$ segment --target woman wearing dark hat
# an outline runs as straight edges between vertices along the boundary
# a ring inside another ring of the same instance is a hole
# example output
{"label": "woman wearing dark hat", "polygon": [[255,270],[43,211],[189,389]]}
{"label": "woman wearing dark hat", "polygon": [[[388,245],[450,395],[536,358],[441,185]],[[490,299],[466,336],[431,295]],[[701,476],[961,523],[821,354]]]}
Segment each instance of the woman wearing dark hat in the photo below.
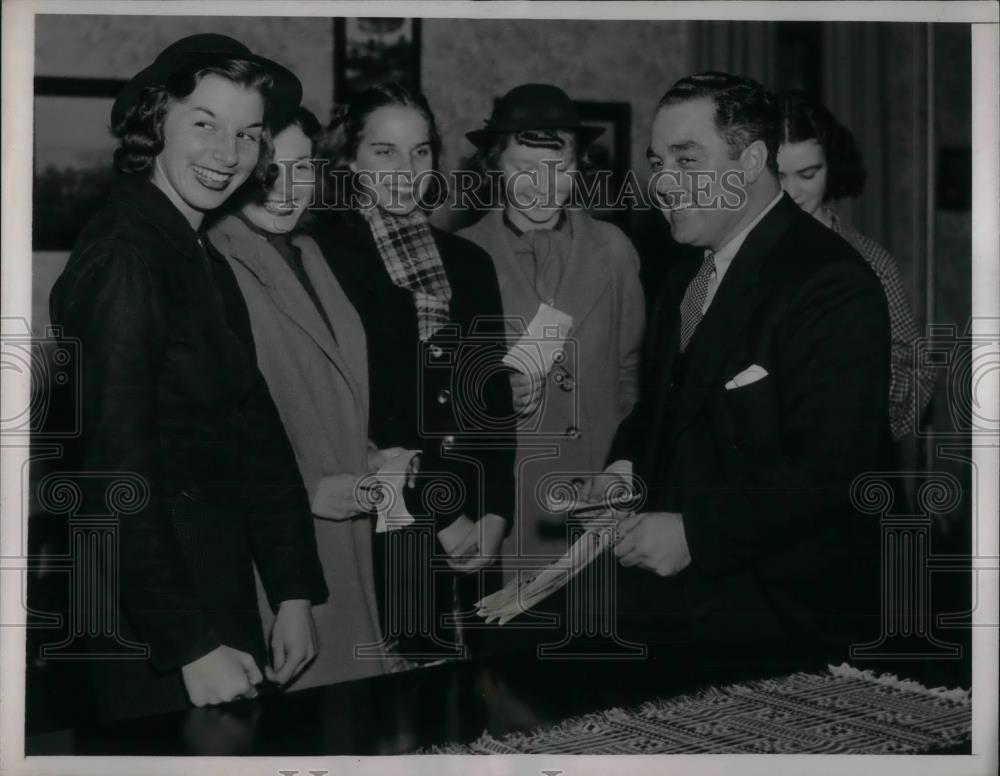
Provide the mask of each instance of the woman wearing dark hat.
{"label": "woman wearing dark hat", "polygon": [[[110,201],[85,228],[51,294],[52,321],[81,344],[82,462],[85,509],[91,514],[105,513],[103,481],[122,473],[144,484],[140,509],[119,519],[114,573],[121,598],[104,607],[119,605],[118,629],[92,645],[102,657],[91,661],[98,715],[107,720],[252,697],[263,677],[282,685],[314,658],[316,646],[310,607],[327,598],[306,496],[287,438],[257,365],[246,308],[229,267],[199,231],[204,214],[221,205],[257,168],[265,141],[265,122],[288,115],[301,101],[301,85],[290,72],[223,35],[194,35],[172,44],[126,86],[112,109],[112,129],[119,142],[114,161],[121,175]],[[254,588],[255,561],[276,616],[267,654]]]}
{"label": "woman wearing dark hat", "polygon": [[[484,128],[466,134],[477,149],[475,165],[498,185],[502,206],[459,233],[491,254],[500,284],[509,345],[515,345],[535,321],[552,322],[567,339],[561,360],[521,358],[520,371],[513,379],[515,409],[520,412],[516,528],[505,546],[505,556],[517,555],[522,566],[556,558],[568,550],[564,516],[551,510],[546,496],[568,491],[573,481],[603,470],[614,432],[637,398],[640,348],[644,325],[644,298],[639,278],[639,259],[629,239],[615,226],[596,220],[570,204],[574,180],[587,147],[603,130],[582,124],[575,104],[556,85],[528,84],[516,87],[499,100]],[[544,441],[555,445],[550,456],[539,455],[538,444]]]}
{"label": "woman wearing dark hat", "polygon": [[[504,534],[509,531],[513,500],[513,415],[507,372],[500,362],[503,355],[500,296],[490,258],[472,243],[431,227],[420,204],[426,198],[441,147],[434,117],[425,98],[391,82],[366,89],[336,111],[321,152],[351,182],[351,207],[318,219],[313,234],[364,324],[368,346],[371,439],[380,448],[398,446],[422,452],[414,489],[404,490],[408,512],[416,519],[411,526],[375,534],[375,565],[386,640],[396,639],[405,657],[420,659],[460,655],[461,633],[442,619],[452,613],[465,614],[461,622],[477,623],[472,604],[499,583],[495,562]],[[466,631],[465,645],[473,648],[476,634]]]}

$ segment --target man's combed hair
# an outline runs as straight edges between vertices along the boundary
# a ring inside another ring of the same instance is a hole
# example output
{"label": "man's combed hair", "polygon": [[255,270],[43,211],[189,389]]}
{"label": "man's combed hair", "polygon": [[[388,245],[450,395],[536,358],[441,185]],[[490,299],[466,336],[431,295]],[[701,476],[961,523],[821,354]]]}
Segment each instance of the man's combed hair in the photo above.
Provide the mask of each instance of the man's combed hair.
{"label": "man's combed hair", "polygon": [[782,144],[805,142],[814,139],[823,149],[827,165],[827,181],[823,201],[832,201],[848,197],[856,197],[862,193],[867,175],[861,154],[853,134],[820,102],[801,91],[789,91],[779,95],[778,100],[781,118],[780,140]]}
{"label": "man's combed hair", "polygon": [[697,99],[710,99],[715,106],[715,125],[729,147],[731,158],[736,158],[750,145],[758,140],[763,141],[768,151],[767,168],[777,176],[777,154],[780,138],[779,134],[780,118],[776,97],[761,84],[751,79],[720,72],[706,72],[684,78],[676,82],[661,98],[657,108]]}
{"label": "man's combed hair", "polygon": [[[114,154],[114,163],[119,172],[135,175],[151,174],[156,157],[164,150],[164,122],[171,100],[182,100],[191,95],[205,75],[214,74],[245,88],[260,92],[265,102],[265,117],[269,111],[274,80],[264,67],[256,63],[238,59],[222,59],[210,65],[193,66],[176,72],[162,84],[146,87],[140,98],[110,130],[120,143]],[[271,161],[270,133],[266,129],[262,134],[261,150],[256,175],[264,176]]]}

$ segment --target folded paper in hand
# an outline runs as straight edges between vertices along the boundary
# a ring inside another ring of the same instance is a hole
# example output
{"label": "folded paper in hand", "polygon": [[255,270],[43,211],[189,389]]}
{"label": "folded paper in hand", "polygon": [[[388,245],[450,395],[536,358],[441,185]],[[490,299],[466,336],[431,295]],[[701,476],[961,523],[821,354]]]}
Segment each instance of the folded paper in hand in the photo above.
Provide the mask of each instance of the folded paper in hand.
{"label": "folded paper in hand", "polygon": [[404,500],[404,491],[411,461],[421,450],[406,450],[385,462],[375,475],[378,491],[377,496],[373,499],[377,508],[376,533],[383,533],[389,530],[395,530],[414,523],[414,517],[409,513]]}
{"label": "folded paper in hand", "polygon": [[572,317],[565,313],[544,303],[541,303],[525,334],[514,344],[503,359],[503,363],[525,374],[540,376],[548,374],[553,364],[562,352],[565,341],[573,322]]}

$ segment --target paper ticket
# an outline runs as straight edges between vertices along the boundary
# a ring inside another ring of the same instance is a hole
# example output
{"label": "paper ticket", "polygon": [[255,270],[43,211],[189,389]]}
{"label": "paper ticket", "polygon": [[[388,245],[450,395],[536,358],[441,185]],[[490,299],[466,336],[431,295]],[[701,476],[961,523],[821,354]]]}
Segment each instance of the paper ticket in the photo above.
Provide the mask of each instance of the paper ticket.
{"label": "paper ticket", "polygon": [[373,494],[372,499],[377,509],[376,533],[383,533],[389,530],[396,530],[411,524],[415,521],[414,517],[409,513],[405,503],[404,490],[411,461],[421,450],[406,450],[385,462],[375,475],[377,493]]}
{"label": "paper ticket", "polygon": [[511,348],[503,359],[504,364],[524,373],[541,376],[548,374],[559,355],[563,353],[563,348],[573,322],[572,317],[565,313],[542,302],[527,330]]}

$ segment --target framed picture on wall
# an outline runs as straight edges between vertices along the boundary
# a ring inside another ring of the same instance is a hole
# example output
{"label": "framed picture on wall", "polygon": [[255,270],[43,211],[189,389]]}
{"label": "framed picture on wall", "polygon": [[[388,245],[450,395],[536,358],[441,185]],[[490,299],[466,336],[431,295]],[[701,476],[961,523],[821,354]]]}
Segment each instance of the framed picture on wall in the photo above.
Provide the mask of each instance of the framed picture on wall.
{"label": "framed picture on wall", "polygon": [[334,101],[341,102],[367,87],[380,82],[390,80],[397,81],[416,91],[420,90],[420,19],[389,17],[338,17],[333,20],[334,44]]}
{"label": "framed picture on wall", "polygon": [[32,243],[34,251],[70,251],[83,226],[107,199],[115,174],[113,170],[113,154],[116,144],[109,127],[111,104],[126,82],[113,79],[83,79],[67,77],[39,77],[35,79],[34,100],[33,204]]}
{"label": "framed picture on wall", "polygon": [[[607,176],[608,190],[612,196],[617,196],[622,190],[629,170],[631,157],[631,104],[622,102],[576,101],[583,124],[604,127],[604,132],[588,147],[588,155],[593,174]],[[629,211],[606,208],[592,208],[588,212],[596,218],[612,221],[624,227],[629,221]]]}

